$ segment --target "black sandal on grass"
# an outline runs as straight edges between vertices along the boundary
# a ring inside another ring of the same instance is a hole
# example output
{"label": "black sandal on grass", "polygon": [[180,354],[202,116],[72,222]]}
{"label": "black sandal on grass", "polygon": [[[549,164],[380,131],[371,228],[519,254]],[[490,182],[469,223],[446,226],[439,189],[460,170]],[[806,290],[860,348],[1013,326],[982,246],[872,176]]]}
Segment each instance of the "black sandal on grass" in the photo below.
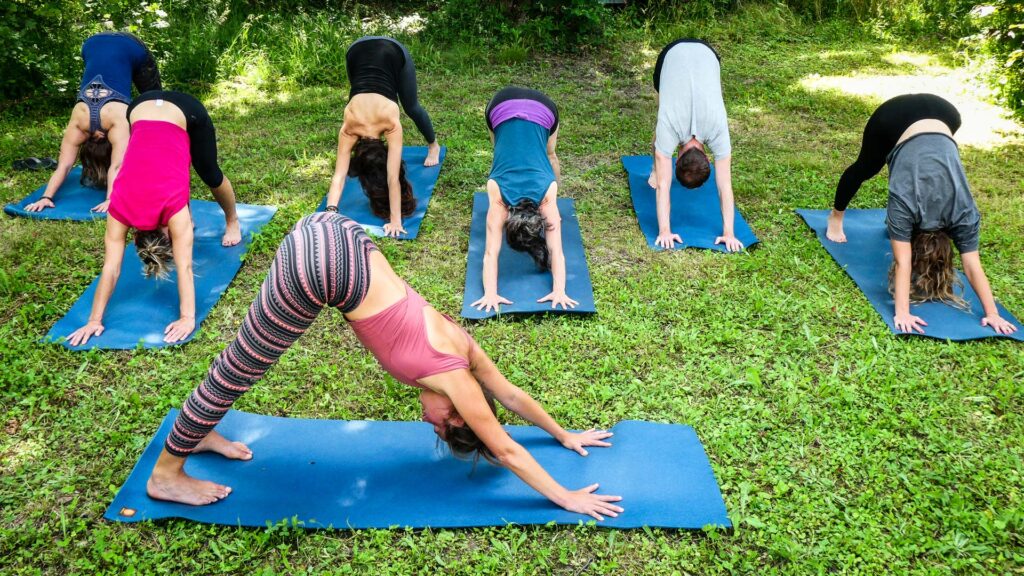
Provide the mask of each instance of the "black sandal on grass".
{"label": "black sandal on grass", "polygon": [[15,170],[25,170],[36,171],[44,169],[55,169],[58,163],[52,158],[44,158],[30,157],[23,159],[14,161],[11,167]]}

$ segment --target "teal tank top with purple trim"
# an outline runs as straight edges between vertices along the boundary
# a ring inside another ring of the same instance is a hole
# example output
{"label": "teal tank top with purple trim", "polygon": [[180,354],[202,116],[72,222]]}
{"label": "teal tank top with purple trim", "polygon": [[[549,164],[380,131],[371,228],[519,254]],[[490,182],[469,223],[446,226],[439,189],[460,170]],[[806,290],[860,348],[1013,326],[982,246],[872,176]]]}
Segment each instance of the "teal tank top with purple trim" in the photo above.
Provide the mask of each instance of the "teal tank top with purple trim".
{"label": "teal tank top with purple trim", "polygon": [[519,118],[509,118],[494,128],[494,156],[490,176],[498,185],[502,198],[506,205],[511,207],[526,199],[532,200],[539,204],[555,178],[554,170],[547,155],[547,142],[550,135],[549,129],[532,121]]}

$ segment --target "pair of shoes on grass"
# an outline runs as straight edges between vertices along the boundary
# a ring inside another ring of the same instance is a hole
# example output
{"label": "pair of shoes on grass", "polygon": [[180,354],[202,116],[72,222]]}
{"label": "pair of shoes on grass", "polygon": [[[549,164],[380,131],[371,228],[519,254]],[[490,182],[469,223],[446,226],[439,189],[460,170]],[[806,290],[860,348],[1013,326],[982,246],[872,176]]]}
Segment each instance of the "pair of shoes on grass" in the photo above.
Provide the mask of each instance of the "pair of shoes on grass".
{"label": "pair of shoes on grass", "polygon": [[14,161],[11,167],[15,170],[29,170],[34,171],[46,169],[55,169],[58,163],[52,158],[44,158],[30,157],[23,159]]}

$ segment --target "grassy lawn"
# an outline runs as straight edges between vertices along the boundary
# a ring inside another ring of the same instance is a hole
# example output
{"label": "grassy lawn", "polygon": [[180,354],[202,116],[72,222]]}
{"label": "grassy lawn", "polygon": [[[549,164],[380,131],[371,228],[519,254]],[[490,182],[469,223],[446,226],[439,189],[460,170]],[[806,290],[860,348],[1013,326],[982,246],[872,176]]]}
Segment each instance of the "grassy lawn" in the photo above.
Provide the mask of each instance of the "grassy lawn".
{"label": "grassy lawn", "polygon": [[[566,427],[610,426],[623,418],[692,424],[706,446],[736,529],[732,532],[611,531],[592,526],[455,530],[307,531],[282,525],[263,530],[214,527],[179,521],[140,525],[109,524],[100,517],[169,408],[178,407],[237,330],[285,231],[313,208],[326,191],[348,86],[308,87],[239,82],[222,83],[206,98],[217,126],[222,164],[243,202],[281,207],[193,343],[172,350],[76,353],[36,343],[101,269],[103,225],[0,218],[0,573],[497,573],[624,574],[1015,573],[1024,567],[1024,394],[1024,346],[1002,339],[960,344],[894,336],[792,210],[797,207],[829,207],[838,175],[857,153],[865,120],[883,99],[906,90],[952,94],[965,115],[961,151],[983,218],[981,255],[998,300],[1024,316],[1024,131],[975,97],[972,71],[956,67],[951,46],[901,46],[866,35],[843,23],[813,27],[782,21],[769,11],[750,10],[738,17],[699,27],[678,25],[617,39],[600,52],[571,57],[539,57],[509,64],[466,61],[466,54],[415,46],[422,101],[449,152],[419,240],[378,242],[396,270],[442,312],[456,315],[461,307],[472,193],[483,188],[492,157],[482,110],[497,88],[513,83],[543,89],[561,106],[560,146],[564,195],[576,199],[599,312],[594,318],[547,317],[483,322],[467,326],[509,378],[530,392]],[[736,201],[763,243],[746,255],[731,256],[696,250],[658,254],[647,248],[634,218],[619,155],[649,153],[656,101],[650,77],[657,52],[669,38],[697,34],[711,38],[723,55],[723,85],[732,128]],[[243,411],[304,418],[418,420],[417,392],[387,377],[333,310],[324,314],[262,382],[235,405]],[[28,114],[0,118],[0,202],[14,201],[45,180],[42,174],[9,171],[13,158],[56,154],[66,115]],[[887,193],[884,174],[865,184],[853,207],[882,207]],[[411,144],[420,144],[415,127],[404,117]],[[197,179],[196,197],[210,198]]]}

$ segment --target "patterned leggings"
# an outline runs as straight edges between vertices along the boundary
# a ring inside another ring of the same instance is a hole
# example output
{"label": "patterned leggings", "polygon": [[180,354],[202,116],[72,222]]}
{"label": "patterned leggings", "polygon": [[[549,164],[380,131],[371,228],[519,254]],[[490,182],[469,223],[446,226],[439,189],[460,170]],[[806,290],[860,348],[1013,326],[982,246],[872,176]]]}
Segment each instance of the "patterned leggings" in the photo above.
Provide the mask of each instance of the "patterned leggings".
{"label": "patterned leggings", "polygon": [[370,253],[377,249],[360,225],[345,216],[333,213],[318,213],[302,219],[280,245],[273,264],[234,341],[216,358],[204,380],[187,399],[165,443],[168,452],[179,457],[188,456],[220,421],[236,399],[249,389],[307,329],[325,306],[336,307],[344,313],[354,310],[364,299],[370,283]]}

